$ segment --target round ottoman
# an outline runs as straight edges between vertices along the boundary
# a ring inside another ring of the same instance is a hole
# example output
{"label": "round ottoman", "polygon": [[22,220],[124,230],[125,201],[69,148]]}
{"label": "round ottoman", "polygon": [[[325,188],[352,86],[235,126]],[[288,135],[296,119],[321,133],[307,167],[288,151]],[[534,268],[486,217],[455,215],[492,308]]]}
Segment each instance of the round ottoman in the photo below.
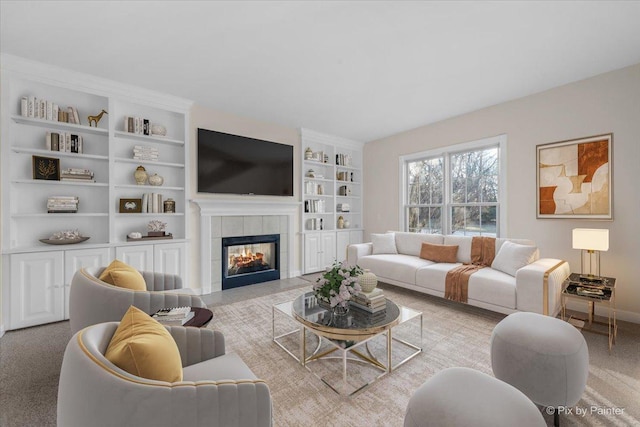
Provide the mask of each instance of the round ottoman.
{"label": "round ottoman", "polygon": [[[560,319],[529,312],[518,312],[508,316],[496,325],[491,335],[491,362],[495,377],[512,385],[524,393],[536,404],[553,408],[574,406],[580,399],[586,386],[589,366],[587,344],[582,334],[570,324]],[[556,410],[555,422],[558,423]]]}
{"label": "round ottoman", "polygon": [[469,368],[457,367],[443,370],[429,379],[415,391],[409,402],[404,420],[404,427],[469,427],[529,427],[546,426],[543,416],[531,400],[514,387],[486,374]]}

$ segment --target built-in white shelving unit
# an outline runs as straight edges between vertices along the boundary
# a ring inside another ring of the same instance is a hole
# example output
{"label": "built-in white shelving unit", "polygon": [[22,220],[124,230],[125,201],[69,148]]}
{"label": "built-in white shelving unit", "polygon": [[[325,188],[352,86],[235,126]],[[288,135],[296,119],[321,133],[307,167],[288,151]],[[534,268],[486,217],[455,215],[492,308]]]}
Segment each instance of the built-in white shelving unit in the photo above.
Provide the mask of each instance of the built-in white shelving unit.
{"label": "built-in white shelving unit", "polygon": [[305,274],[322,270],[337,260],[342,262],[346,257],[346,249],[349,244],[362,242],[362,214],[362,143],[309,130],[301,129],[302,150],[302,221],[301,228],[303,236],[303,269]]}
{"label": "built-in white shelving unit", "polygon": [[[1,327],[12,329],[68,318],[68,288],[74,272],[82,266],[105,265],[116,257],[140,269],[179,274],[186,280],[186,240],[188,233],[186,209],[188,188],[188,132],[190,101],[149,91],[3,54],[1,79],[2,196],[3,315]],[[69,123],[23,116],[21,107],[22,97],[44,99],[65,108],[71,106],[77,109],[81,124]],[[33,156],[55,159],[60,169],[73,168],[92,170],[95,179],[86,182],[34,179]],[[120,199],[142,199],[144,193],[158,193],[175,201],[175,213],[120,213]],[[46,132],[69,132],[83,137],[83,153],[52,151],[46,145]],[[125,131],[125,117],[141,117],[165,127],[166,135],[140,135]],[[127,234],[136,231],[146,234],[148,222],[155,219],[163,221],[174,239],[128,241]],[[57,231],[74,229],[91,238],[83,243],[68,245],[50,245],[39,242]],[[77,213],[47,213],[47,199],[55,196],[77,196],[79,201]],[[162,186],[137,185],[133,174],[139,165],[143,165],[150,176],[155,173],[165,178]],[[143,161],[132,158],[135,145],[154,148],[158,154],[158,161]],[[89,126],[87,116],[97,114],[102,110],[106,111],[96,127]]]}

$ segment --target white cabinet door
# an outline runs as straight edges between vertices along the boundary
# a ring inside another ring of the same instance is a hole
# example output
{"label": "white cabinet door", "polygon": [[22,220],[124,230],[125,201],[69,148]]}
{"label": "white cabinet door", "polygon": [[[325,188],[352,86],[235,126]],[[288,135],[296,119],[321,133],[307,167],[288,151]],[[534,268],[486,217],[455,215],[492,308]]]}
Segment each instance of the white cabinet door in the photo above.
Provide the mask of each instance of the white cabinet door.
{"label": "white cabinet door", "polygon": [[323,268],[321,264],[322,252],[322,241],[320,233],[304,234],[304,253],[305,261],[304,266],[306,274],[322,270]]}
{"label": "white cabinet door", "polygon": [[105,267],[109,265],[112,260],[110,248],[94,248],[96,249],[74,250],[65,251],[65,279],[64,284],[65,288],[64,305],[64,318],[69,319],[69,290],[71,283],[71,281],[75,273],[82,268],[93,267]]}
{"label": "white cabinet door", "polygon": [[116,248],[116,258],[138,270],[145,271],[154,271],[154,264],[153,266],[154,256],[153,252],[154,248],[153,245],[136,245],[134,246],[122,246]]}
{"label": "white cabinet door", "polygon": [[321,260],[322,262],[321,269],[332,266],[336,259],[336,237],[335,233],[322,233],[322,256]]}
{"label": "white cabinet door", "polygon": [[340,262],[344,261],[346,259],[346,255],[347,247],[350,243],[350,231],[340,231],[336,233],[336,260]]}
{"label": "white cabinet door", "polygon": [[9,328],[14,329],[63,320],[64,314],[64,251],[54,251],[11,255],[10,322]]}
{"label": "white cabinet door", "polygon": [[179,243],[174,243],[172,244],[162,244],[154,245],[154,271],[161,273],[178,275],[182,278],[185,287],[189,287],[188,283],[185,276],[186,268],[186,257],[185,253],[186,249],[186,245]]}

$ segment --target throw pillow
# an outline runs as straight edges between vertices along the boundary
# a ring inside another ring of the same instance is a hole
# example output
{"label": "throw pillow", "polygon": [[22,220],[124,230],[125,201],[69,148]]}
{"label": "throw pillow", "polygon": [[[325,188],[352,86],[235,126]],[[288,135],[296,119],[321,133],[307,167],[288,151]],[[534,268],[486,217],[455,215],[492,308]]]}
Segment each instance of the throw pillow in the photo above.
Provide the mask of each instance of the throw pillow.
{"label": "throw pillow", "polygon": [[491,266],[494,269],[498,270],[515,277],[517,270],[529,264],[534,261],[537,251],[537,247],[517,244],[512,242],[506,241],[501,246]]}
{"label": "throw pillow", "polygon": [[432,244],[424,242],[423,241],[420,253],[420,258],[440,263],[456,263],[457,259],[458,245],[448,245]]}
{"label": "throw pillow", "polygon": [[105,357],[112,363],[130,374],[148,379],[161,381],[172,382],[182,381],[183,375],[180,353],[175,341],[166,328],[146,313],[132,305],[123,317],[106,350]]}
{"label": "throw pillow", "polygon": [[385,233],[383,234],[372,234],[371,237],[373,247],[372,250],[372,254],[398,254],[396,247],[395,240],[395,233]]}
{"label": "throw pillow", "polygon": [[119,287],[140,291],[147,291],[146,283],[140,272],[123,262],[115,259],[102,273],[99,277],[99,279],[105,282]]}

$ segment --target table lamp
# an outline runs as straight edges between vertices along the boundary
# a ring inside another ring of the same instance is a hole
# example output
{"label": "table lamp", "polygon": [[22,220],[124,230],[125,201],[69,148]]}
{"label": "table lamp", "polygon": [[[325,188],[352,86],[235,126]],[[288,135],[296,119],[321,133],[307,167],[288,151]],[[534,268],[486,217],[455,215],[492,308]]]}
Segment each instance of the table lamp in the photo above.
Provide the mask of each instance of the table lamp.
{"label": "table lamp", "polygon": [[600,251],[607,251],[609,247],[609,229],[584,229],[578,228],[573,230],[572,237],[573,249],[582,249],[581,258],[581,277],[592,279],[600,276]]}

